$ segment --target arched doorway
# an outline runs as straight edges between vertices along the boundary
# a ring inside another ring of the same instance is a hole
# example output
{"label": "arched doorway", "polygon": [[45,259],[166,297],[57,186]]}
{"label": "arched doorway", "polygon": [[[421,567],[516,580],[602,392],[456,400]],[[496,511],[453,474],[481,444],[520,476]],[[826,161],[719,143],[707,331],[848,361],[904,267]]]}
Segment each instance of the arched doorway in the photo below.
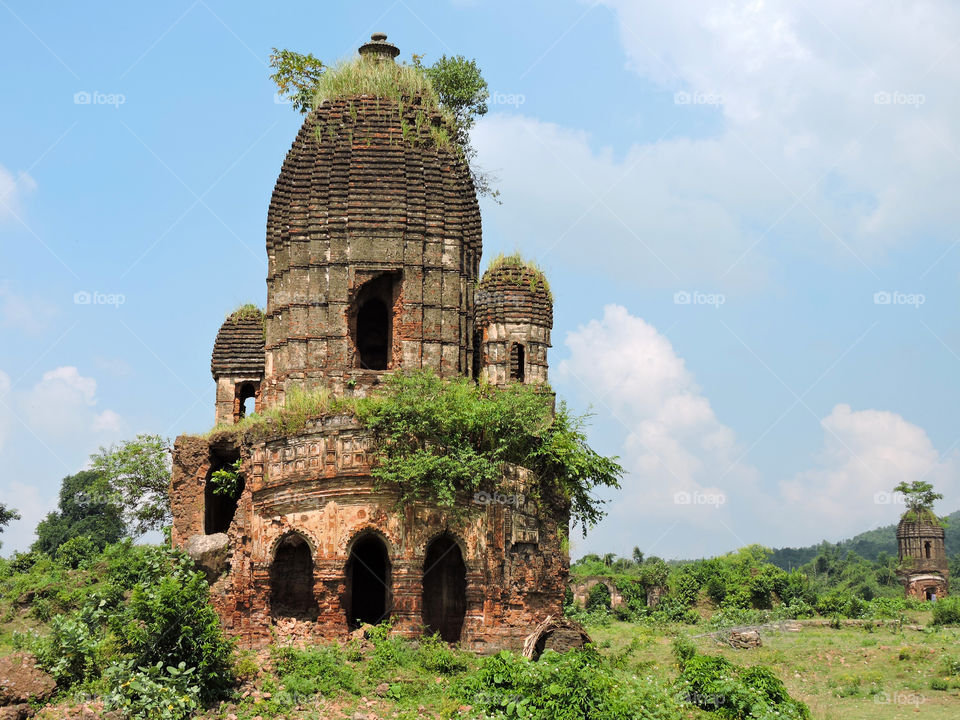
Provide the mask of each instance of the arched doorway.
{"label": "arched doorway", "polygon": [[391,598],[391,568],[386,545],[376,534],[369,533],[360,537],[354,542],[346,568],[347,591],[344,604],[346,608],[348,625],[353,629],[365,623],[377,624],[389,617]]}
{"label": "arched doorway", "polygon": [[318,608],[314,592],[313,562],[310,547],[304,538],[299,533],[290,533],[281,540],[277,547],[273,562],[270,569],[271,603],[271,613],[273,617],[289,617],[314,620],[318,614]]}
{"label": "arched doorway", "polygon": [[453,538],[448,535],[442,535],[433,541],[428,547],[424,564],[423,587],[423,621],[429,633],[438,633],[445,642],[457,642],[460,638],[466,610],[466,568],[460,548]]}
{"label": "arched doorway", "polygon": [[[239,453],[232,451],[214,451],[211,455],[211,465],[204,486],[204,533],[208,535],[220,533],[227,533],[237,511],[239,499],[243,492],[245,483],[243,474],[237,468],[236,464],[239,459]],[[218,471],[226,471],[236,478],[235,486],[231,492],[226,492],[214,481],[214,474]]]}

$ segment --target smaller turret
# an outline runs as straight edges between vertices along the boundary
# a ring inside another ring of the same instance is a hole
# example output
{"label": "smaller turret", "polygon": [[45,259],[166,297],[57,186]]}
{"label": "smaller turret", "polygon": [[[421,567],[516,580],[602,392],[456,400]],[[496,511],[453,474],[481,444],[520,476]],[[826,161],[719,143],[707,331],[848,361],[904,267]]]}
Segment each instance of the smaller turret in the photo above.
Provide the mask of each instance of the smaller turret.
{"label": "smaller turret", "polygon": [[245,416],[247,400],[254,399],[254,411],[261,410],[260,388],[264,375],[265,356],[264,351],[264,318],[261,310],[252,305],[245,305],[227,317],[217,334],[211,360],[211,371],[216,384],[216,424],[234,424]]}
{"label": "smaller turret", "polygon": [[545,276],[538,267],[516,255],[496,257],[480,280],[476,293],[476,330],[474,342],[474,376],[494,385],[504,385],[512,381],[530,384],[546,384],[548,380],[548,351],[553,320],[552,296]]}

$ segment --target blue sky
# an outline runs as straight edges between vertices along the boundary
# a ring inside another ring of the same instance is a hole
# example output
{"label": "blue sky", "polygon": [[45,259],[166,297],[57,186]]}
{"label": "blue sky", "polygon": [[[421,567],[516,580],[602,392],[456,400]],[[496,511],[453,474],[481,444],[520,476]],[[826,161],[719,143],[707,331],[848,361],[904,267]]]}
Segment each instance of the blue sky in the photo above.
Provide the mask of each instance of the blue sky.
{"label": "blue sky", "polygon": [[960,183],[959,10],[946,1],[876,12],[866,1],[793,3],[505,2],[230,3],[198,0],[137,7],[116,3],[46,5],[0,0],[0,385],[0,499],[25,514],[3,534],[5,552],[29,545],[34,525],[55,503],[60,478],[81,468],[95,448],[144,431],[171,436],[209,428],[214,414],[208,353],[223,315],[242,302],[265,302],[264,230],[269,193],[302,117],[275,100],[266,60],[273,46],[312,52],[328,62],[348,55],[374,31],[386,31],[403,55],[459,53],[478,59],[493,93],[490,111],[473,132],[481,165],[498,176],[503,203],[482,202],[485,257],[519,248],[547,268],[557,300],[550,375],[557,391],[579,410],[593,409],[592,440],[599,450],[620,455],[628,471],[622,491],[611,495],[610,514],[573,552],[643,550],[670,558],[722,552],[752,542],[777,545],[836,539],[896,519],[900,508],[883,494],[901,479],[930,479],[947,495],[942,512],[960,506],[957,457],[960,411],[956,202]]}

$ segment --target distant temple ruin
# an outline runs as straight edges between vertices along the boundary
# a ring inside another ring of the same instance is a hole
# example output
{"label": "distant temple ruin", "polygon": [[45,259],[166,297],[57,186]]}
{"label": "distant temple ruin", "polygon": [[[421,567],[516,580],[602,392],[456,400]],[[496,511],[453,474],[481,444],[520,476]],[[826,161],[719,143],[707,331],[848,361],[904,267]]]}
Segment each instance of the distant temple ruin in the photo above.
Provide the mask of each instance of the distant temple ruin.
{"label": "distant temple ruin", "polygon": [[[373,440],[351,414],[312,419],[302,431],[263,438],[227,429],[253,410],[263,413],[283,405],[290,394],[325,389],[335,396],[369,394],[391,370],[428,369],[445,378],[465,376],[495,384],[546,384],[553,313],[550,292],[535,270],[522,265],[498,264],[480,279],[481,217],[468,165],[454,147],[437,142],[431,128],[447,128],[440,113],[423,105],[418,95],[394,100],[361,94],[328,99],[308,114],[281,168],[267,214],[266,245],[268,260],[266,311],[244,308],[226,319],[216,338],[211,366],[216,385],[216,421],[221,428],[207,436],[181,436],[176,440],[171,489],[174,544],[189,549],[211,576],[211,597],[227,631],[252,648],[288,634],[322,638],[342,637],[359,624],[390,620],[397,632],[411,636],[430,631],[475,651],[522,647],[525,636],[549,615],[560,616],[570,561],[561,540],[568,528],[569,506],[538,509],[525,495],[532,474],[523,468],[509,468],[505,482],[516,491],[511,500],[464,498],[458,514],[426,498],[400,508],[393,492],[378,487],[371,476]],[[397,50],[380,34],[360,50],[364,62],[393,62]],[[212,474],[237,467],[242,482],[231,496],[214,493]]]}
{"label": "distant temple ruin", "polygon": [[909,510],[901,519],[897,528],[898,555],[899,559],[897,574],[905,588],[906,596],[922,600],[930,600],[944,598],[948,593],[949,575],[948,560],[945,548],[945,531],[932,512],[917,513]]}

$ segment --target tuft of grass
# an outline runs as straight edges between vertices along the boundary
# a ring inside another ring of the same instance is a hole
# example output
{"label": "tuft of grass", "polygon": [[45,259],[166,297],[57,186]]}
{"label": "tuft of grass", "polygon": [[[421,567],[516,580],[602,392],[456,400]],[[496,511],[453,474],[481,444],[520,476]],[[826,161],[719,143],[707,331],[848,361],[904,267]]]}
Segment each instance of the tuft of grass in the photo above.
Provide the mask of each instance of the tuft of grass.
{"label": "tuft of grass", "polygon": [[[525,258],[518,252],[509,254],[501,253],[493,258],[484,274],[484,278],[494,271],[500,271],[499,277],[515,281],[519,285],[527,285],[533,293],[543,289],[552,303],[553,298],[549,283],[543,269],[535,262]],[[480,280],[480,287],[484,288],[484,279]]]}
{"label": "tuft of grass", "polygon": [[235,310],[228,314],[227,319],[233,322],[243,319],[255,318],[256,319],[263,319],[264,315],[263,311],[256,305],[252,303],[245,303],[236,308]]}
{"label": "tuft of grass", "polygon": [[[369,58],[355,57],[337,63],[324,71],[317,84],[314,107],[318,107],[324,102],[339,98],[347,98],[366,95],[396,101],[405,128],[409,123],[406,117],[408,112],[413,113],[412,118],[418,130],[429,122],[426,114],[433,112],[439,112],[447,127],[430,124],[429,134],[436,146],[450,148],[453,143],[453,133],[448,129],[457,127],[456,118],[450,110],[441,104],[440,98],[429,77],[423,69],[407,63],[379,62]],[[420,136],[405,129],[403,138],[411,142]],[[357,121],[357,108],[351,103],[349,110],[352,120]]]}
{"label": "tuft of grass", "polygon": [[222,433],[231,433],[242,435],[249,433],[256,437],[264,437],[277,434],[282,435],[292,435],[304,429],[308,421],[338,414],[354,414],[355,401],[348,397],[336,397],[326,388],[307,390],[297,387],[292,387],[286,392],[284,404],[267,410],[261,413],[254,413],[245,417],[235,424],[217,425],[202,437],[209,437]]}

